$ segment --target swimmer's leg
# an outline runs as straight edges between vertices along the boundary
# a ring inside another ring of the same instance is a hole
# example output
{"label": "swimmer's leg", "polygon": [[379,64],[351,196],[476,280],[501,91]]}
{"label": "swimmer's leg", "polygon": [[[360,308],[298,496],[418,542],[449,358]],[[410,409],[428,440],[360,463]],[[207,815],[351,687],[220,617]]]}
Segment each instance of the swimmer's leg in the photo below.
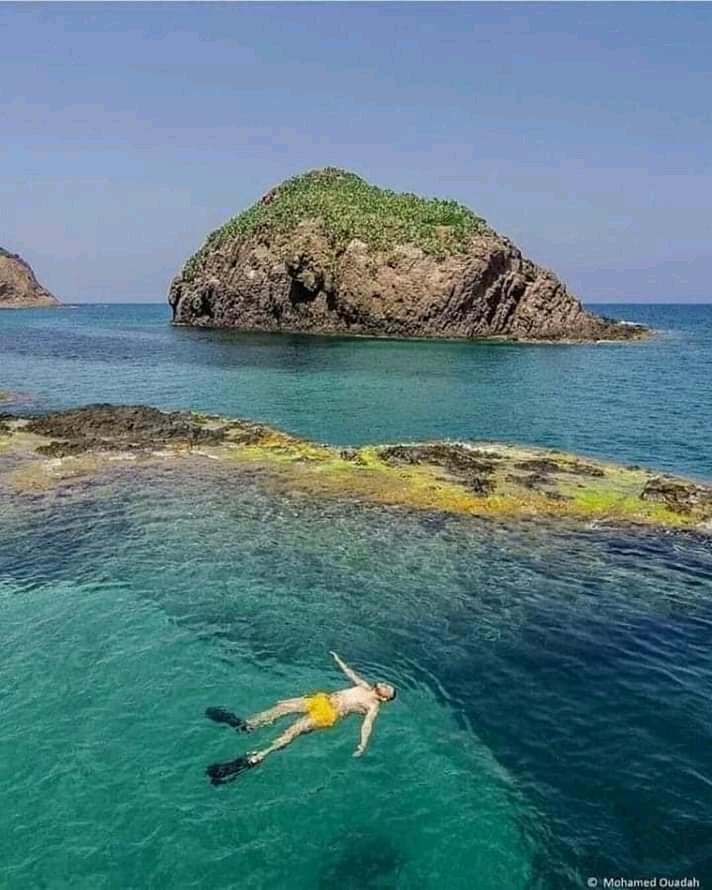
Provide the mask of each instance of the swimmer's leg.
{"label": "swimmer's leg", "polygon": [[272,723],[281,717],[296,713],[305,713],[306,705],[304,697],[279,701],[274,707],[259,713],[245,720],[224,708],[220,707],[211,707],[206,709],[205,714],[208,718],[216,722],[225,724],[230,726],[239,732],[248,732],[255,728]]}
{"label": "swimmer's leg", "polygon": [[263,750],[251,753],[248,756],[249,765],[256,765],[260,763],[270,754],[287,746],[299,736],[313,731],[315,727],[310,717],[302,717],[294,723],[269,746]]}
{"label": "swimmer's leg", "polygon": [[302,717],[293,724],[268,747],[260,751],[241,756],[232,761],[213,764],[207,768],[206,773],[210,777],[211,783],[216,786],[233,781],[241,773],[258,765],[270,754],[287,746],[299,736],[313,731],[315,727],[310,717]]}
{"label": "swimmer's leg", "polygon": [[307,709],[306,701],[304,697],[299,697],[278,702],[274,707],[249,717],[246,722],[247,727],[251,729],[270,724],[283,717],[292,714],[304,714]]}

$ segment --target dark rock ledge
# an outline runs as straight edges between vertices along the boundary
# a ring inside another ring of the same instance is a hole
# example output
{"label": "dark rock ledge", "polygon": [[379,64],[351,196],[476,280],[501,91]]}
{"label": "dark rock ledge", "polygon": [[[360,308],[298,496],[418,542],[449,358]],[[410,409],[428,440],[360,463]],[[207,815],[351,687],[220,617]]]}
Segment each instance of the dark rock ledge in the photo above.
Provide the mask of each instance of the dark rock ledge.
{"label": "dark rock ledge", "polygon": [[440,442],[337,448],[310,442],[257,422],[189,412],[165,412],[147,406],[112,406],[105,403],[23,418],[8,413],[0,415],[0,485],[39,490],[115,466],[117,452],[140,464],[168,457],[208,457],[234,465],[236,474],[255,471],[286,492],[299,491],[314,497],[356,498],[417,509],[503,517],[542,516],[580,521],[590,520],[653,525],[712,531],[712,485],[673,476],[661,476],[637,466],[624,466],[553,450],[496,443]]}

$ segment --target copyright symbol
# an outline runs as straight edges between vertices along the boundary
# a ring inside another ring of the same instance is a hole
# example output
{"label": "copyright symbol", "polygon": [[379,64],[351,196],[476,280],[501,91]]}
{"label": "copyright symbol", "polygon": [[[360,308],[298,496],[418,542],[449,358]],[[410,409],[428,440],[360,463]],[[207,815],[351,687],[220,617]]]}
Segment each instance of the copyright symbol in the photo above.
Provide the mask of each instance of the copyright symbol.
{"label": "copyright symbol", "polygon": [[598,879],[595,877],[590,877],[587,881],[587,886],[591,888],[596,888],[598,885]]}

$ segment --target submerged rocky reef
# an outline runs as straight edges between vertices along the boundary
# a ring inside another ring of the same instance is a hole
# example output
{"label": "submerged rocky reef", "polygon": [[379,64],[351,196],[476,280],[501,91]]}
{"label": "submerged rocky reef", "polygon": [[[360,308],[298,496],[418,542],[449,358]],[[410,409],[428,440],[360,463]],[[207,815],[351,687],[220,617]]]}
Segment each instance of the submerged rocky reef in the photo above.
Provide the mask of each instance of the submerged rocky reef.
{"label": "submerged rocky reef", "polygon": [[94,405],[31,417],[0,415],[0,486],[21,494],[53,489],[131,461],[136,471],[157,461],[180,460],[220,461],[233,469],[237,481],[241,473],[258,471],[264,482],[283,494],[296,493],[316,498],[349,498],[419,510],[497,517],[544,517],[581,522],[591,520],[712,530],[712,487],[676,476],[660,475],[636,466],[622,466],[555,450],[495,443],[439,442],[342,448],[309,442],[261,423],[190,412],[164,412],[152,407]]}
{"label": "submerged rocky reef", "polygon": [[55,307],[60,305],[59,300],[39,283],[30,265],[19,255],[8,251],[0,247],[0,309],[10,308]]}
{"label": "submerged rocky reef", "polygon": [[583,341],[640,339],[648,334],[643,326],[617,322],[588,312],[553,273],[528,260],[512,242],[492,230],[481,217],[457,202],[397,193],[371,185],[352,172],[327,167],[297,176],[268,191],[258,202],[212,233],[171,283],[169,297],[175,324],[254,330],[429,338],[492,338]]}

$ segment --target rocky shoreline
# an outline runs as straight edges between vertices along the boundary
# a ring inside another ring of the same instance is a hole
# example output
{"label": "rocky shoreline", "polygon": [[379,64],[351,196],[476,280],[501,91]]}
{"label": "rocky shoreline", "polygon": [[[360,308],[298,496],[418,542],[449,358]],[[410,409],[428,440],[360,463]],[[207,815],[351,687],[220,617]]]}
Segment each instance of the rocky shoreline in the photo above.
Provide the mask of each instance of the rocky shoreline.
{"label": "rocky shoreline", "polygon": [[236,475],[258,471],[277,491],[287,494],[296,492],[316,498],[349,498],[413,509],[495,517],[541,517],[578,522],[596,521],[712,531],[712,486],[671,475],[662,475],[634,466],[624,466],[554,450],[494,443],[438,442],[340,448],[309,442],[260,423],[192,412],[165,412],[145,406],[94,405],[31,417],[0,415],[0,487],[20,495],[55,489],[115,467],[118,461],[132,461],[137,469],[155,462],[176,459],[217,460],[233,468]]}

